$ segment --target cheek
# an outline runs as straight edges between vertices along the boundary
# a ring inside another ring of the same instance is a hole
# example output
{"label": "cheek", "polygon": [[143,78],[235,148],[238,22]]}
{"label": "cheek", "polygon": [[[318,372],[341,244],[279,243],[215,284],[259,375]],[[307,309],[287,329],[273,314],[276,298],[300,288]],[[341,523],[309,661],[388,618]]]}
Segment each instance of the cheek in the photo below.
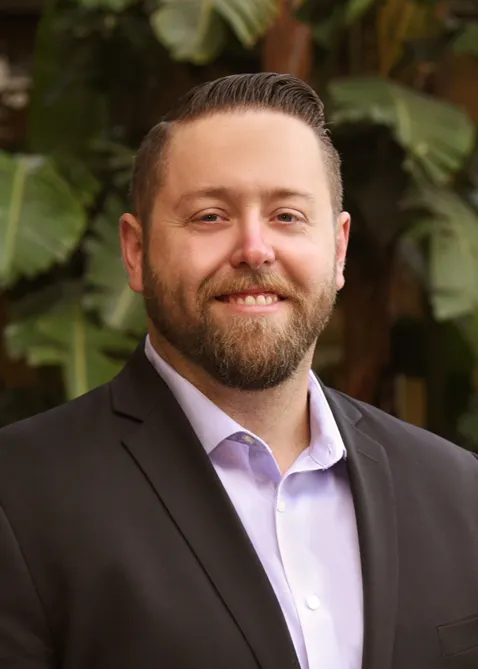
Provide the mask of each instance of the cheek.
{"label": "cheek", "polygon": [[335,246],[333,242],[323,238],[318,240],[307,237],[290,244],[285,248],[282,256],[284,266],[290,277],[306,290],[314,291],[327,279],[335,279],[334,269],[335,257]]}
{"label": "cheek", "polygon": [[174,264],[178,273],[184,277],[184,281],[191,285],[199,286],[205,280],[217,273],[227,261],[230,254],[230,246],[226,235],[210,233],[206,232],[193,232],[184,237],[181,244],[176,245]]}
{"label": "cheek", "polygon": [[192,233],[183,234],[183,230],[174,230],[175,234],[164,240],[157,239],[154,244],[156,251],[154,259],[154,267],[164,284],[184,305],[194,309],[197,302],[198,291],[205,280],[215,275],[224,263],[224,253],[221,242],[217,235],[205,233]]}

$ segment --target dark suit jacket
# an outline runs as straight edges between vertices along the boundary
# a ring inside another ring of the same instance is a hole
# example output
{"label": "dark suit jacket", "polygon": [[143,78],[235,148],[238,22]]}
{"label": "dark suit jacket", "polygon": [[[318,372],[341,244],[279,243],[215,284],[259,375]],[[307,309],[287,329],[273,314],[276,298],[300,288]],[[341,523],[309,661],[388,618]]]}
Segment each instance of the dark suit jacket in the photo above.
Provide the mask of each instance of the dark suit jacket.
{"label": "dark suit jacket", "polygon": [[[287,628],[266,575],[205,452],[175,399],[139,349],[116,380],[68,404],[0,430],[0,669],[293,669],[299,667]],[[348,451],[347,465],[356,507],[363,570],[365,621],[363,669],[478,669],[478,462],[475,456],[432,435],[331,390],[325,390]]]}

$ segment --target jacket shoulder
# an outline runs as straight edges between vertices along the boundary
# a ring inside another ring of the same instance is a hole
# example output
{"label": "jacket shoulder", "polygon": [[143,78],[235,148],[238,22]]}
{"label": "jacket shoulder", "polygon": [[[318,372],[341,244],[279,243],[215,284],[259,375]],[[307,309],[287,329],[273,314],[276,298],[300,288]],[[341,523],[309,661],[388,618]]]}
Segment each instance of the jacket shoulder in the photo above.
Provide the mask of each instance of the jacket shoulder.
{"label": "jacket shoulder", "polygon": [[120,439],[119,426],[112,411],[109,384],[97,388],[87,394],[47,411],[0,429],[0,504],[13,522],[23,514],[44,519],[44,514],[48,512],[53,516],[63,508],[66,501],[79,508],[85,502],[84,493],[96,478],[101,478],[109,468],[114,468],[121,450],[116,447]]}
{"label": "jacket shoulder", "polygon": [[428,472],[446,469],[453,479],[453,473],[473,476],[478,487],[478,454],[471,452],[429,431],[401,420],[373,406],[355,399],[337,391],[332,391],[333,398],[338,406],[348,407],[348,411],[355,411],[356,415],[360,417],[357,423],[357,428],[382,445],[386,451],[390,461],[397,466],[401,463],[411,468],[419,470],[423,467]]}
{"label": "jacket shoulder", "polygon": [[75,399],[41,413],[6,426],[0,429],[0,459],[11,446],[16,448],[22,444],[40,444],[42,448],[48,444],[53,444],[59,442],[69,442],[76,436],[86,436],[98,423],[102,416],[110,413],[110,399],[109,384],[105,384]]}

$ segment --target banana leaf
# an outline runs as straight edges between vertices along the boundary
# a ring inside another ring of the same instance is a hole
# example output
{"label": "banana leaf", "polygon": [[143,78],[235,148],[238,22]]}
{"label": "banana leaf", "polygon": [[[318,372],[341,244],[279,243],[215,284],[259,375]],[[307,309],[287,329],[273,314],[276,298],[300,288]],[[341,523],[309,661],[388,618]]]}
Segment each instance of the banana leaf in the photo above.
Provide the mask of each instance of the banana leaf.
{"label": "banana leaf", "polygon": [[474,125],[464,111],[448,103],[435,99],[396,83],[376,77],[350,77],[333,81],[328,85],[333,107],[331,121],[335,124],[374,123],[389,126],[396,140],[408,154],[403,166],[416,177],[425,175],[432,182],[441,184],[449,182],[452,176],[462,168],[474,145],[475,135]]}
{"label": "banana leaf", "polygon": [[66,182],[58,173],[50,160],[32,156],[13,156],[0,151],[0,286],[9,286],[22,276],[32,277],[50,268],[54,263],[65,261],[78,244],[86,227],[86,217],[83,205]]}
{"label": "banana leaf", "polygon": [[[88,315],[82,306],[79,290],[68,287],[64,292],[63,299],[52,302],[49,307],[22,320],[12,322],[5,330],[5,339],[9,355],[13,358],[25,358],[30,365],[36,366],[52,365],[61,367],[67,398],[73,399],[110,380],[119,372],[127,356],[137,344],[137,340],[97,325]],[[43,302],[42,295],[38,295],[39,304]]]}
{"label": "banana leaf", "polygon": [[468,54],[478,58],[478,23],[470,23],[466,25],[453,44],[453,48],[456,53]]}
{"label": "banana leaf", "polygon": [[226,25],[230,27],[244,46],[251,47],[265,33],[278,12],[278,0],[162,0],[160,7],[151,14],[151,25],[158,39],[170,52],[174,60],[189,61],[199,65],[211,62],[225,46],[227,39]]}
{"label": "banana leaf", "polygon": [[409,236],[415,239],[429,239],[429,285],[431,301],[435,317],[439,320],[457,319],[471,316],[478,308],[478,215],[457,193],[445,188],[440,189],[429,187],[420,189],[404,201],[404,207],[425,210],[429,212],[410,231]]}
{"label": "banana leaf", "polygon": [[93,228],[93,236],[86,241],[85,246],[87,253],[87,267],[86,280],[90,290],[85,299],[86,306],[97,310],[104,324],[113,330],[133,333],[140,336],[146,332],[146,321],[142,298],[131,290],[128,284],[128,277],[122,260],[119,236],[119,218],[125,210],[119,200],[112,198],[106,204],[104,212],[95,222]]}
{"label": "banana leaf", "polygon": [[277,0],[214,0],[214,7],[217,12],[227,23],[245,47],[251,47],[263,36],[277,15],[279,7]]}

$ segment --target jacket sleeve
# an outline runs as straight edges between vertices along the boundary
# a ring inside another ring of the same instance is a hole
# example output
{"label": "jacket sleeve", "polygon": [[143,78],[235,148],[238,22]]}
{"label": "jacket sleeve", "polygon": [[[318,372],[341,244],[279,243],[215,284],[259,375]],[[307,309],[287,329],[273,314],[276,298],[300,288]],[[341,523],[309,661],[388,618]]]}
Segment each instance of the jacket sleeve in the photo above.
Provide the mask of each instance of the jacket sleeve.
{"label": "jacket sleeve", "polygon": [[3,508],[0,505],[0,667],[6,669],[53,669],[54,665],[53,653],[49,642],[50,637],[41,602],[32,580],[20,547]]}

